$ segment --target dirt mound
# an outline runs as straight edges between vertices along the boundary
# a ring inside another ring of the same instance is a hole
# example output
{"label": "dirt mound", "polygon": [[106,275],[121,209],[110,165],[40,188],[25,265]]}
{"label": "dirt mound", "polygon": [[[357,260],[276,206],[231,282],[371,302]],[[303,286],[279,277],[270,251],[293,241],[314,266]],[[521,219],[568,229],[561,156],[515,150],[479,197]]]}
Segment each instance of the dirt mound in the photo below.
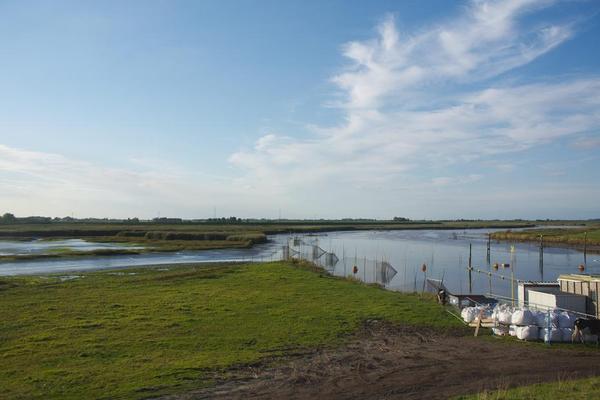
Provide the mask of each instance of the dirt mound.
{"label": "dirt mound", "polygon": [[457,332],[438,333],[432,330],[419,330],[409,327],[395,327],[388,324],[372,321],[366,324],[361,334],[344,347],[319,350],[305,354],[299,354],[271,365],[248,366],[230,370],[226,376],[221,375],[216,386],[164,399],[367,399],[445,399],[456,395],[480,392],[485,389],[505,388],[547,381],[563,380],[600,374],[600,352],[568,349],[546,349],[541,347],[465,336]]}

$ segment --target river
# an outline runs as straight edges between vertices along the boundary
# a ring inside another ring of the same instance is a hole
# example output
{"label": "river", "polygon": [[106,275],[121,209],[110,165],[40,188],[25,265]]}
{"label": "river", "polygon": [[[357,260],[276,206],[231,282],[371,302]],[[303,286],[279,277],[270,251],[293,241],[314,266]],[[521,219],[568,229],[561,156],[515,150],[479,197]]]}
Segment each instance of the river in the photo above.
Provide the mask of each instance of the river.
{"label": "river", "polygon": [[[540,268],[540,252],[537,244],[516,243],[511,255],[511,243],[491,241],[489,264],[487,258],[487,233],[495,230],[483,229],[466,230],[428,230],[332,232],[320,235],[298,235],[296,242],[287,234],[270,236],[268,243],[255,246],[250,249],[231,249],[128,255],[81,257],[66,259],[46,259],[0,263],[0,275],[30,275],[128,267],[133,266],[232,261],[267,261],[280,259],[283,255],[282,247],[288,243],[292,246],[291,255],[311,259],[318,256],[317,261],[336,276],[353,276],[357,279],[381,284],[391,290],[408,291],[422,291],[425,277],[441,279],[451,292],[468,293],[469,289],[467,268],[471,244],[472,293],[491,293],[507,296],[511,292],[510,276],[524,280],[554,281],[562,273],[576,273],[578,265],[583,263],[583,253],[570,249],[545,247],[543,258],[543,268]],[[91,243],[76,239],[67,241],[32,241],[22,242],[0,241],[0,255],[42,253],[56,247],[89,250],[100,248],[120,248],[120,245]],[[588,255],[586,273],[600,272],[600,255]],[[494,263],[511,265],[507,268],[501,267],[494,271]],[[421,271],[424,263],[427,271]],[[326,253],[335,253],[334,258]]]}

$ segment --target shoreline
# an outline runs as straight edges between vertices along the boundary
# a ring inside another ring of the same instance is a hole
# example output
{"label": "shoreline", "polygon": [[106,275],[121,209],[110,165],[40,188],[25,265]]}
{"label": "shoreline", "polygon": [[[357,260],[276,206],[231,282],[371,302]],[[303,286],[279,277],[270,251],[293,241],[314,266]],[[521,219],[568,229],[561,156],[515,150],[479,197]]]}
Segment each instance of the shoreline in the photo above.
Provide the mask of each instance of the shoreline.
{"label": "shoreline", "polygon": [[[573,250],[578,251],[584,253],[584,248],[583,244],[576,244],[565,242],[555,242],[549,241],[544,243],[544,248],[556,248]],[[497,242],[510,243],[520,243],[539,244],[539,240],[535,239],[528,239],[520,238],[522,239],[512,238],[494,238],[492,235],[492,240]],[[589,254],[600,255],[600,245],[594,244],[588,244],[585,250]]]}

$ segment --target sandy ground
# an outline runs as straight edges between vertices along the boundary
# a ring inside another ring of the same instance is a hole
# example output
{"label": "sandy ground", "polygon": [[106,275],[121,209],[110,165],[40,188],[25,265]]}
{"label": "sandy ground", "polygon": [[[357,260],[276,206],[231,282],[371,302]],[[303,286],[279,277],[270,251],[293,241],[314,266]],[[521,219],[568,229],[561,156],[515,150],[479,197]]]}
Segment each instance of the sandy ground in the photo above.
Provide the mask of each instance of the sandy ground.
{"label": "sandy ground", "polygon": [[547,381],[563,380],[600,374],[600,351],[578,348],[576,344],[572,349],[550,349],[488,338],[475,338],[459,333],[437,333],[433,331],[417,331],[413,328],[392,326],[371,320],[364,327],[361,333],[348,344],[338,349],[324,349],[289,356],[282,360],[232,369],[225,375],[215,376],[217,385],[181,395],[162,397],[169,400],[213,399],[445,399],[456,395],[481,392],[486,389],[505,388]]}

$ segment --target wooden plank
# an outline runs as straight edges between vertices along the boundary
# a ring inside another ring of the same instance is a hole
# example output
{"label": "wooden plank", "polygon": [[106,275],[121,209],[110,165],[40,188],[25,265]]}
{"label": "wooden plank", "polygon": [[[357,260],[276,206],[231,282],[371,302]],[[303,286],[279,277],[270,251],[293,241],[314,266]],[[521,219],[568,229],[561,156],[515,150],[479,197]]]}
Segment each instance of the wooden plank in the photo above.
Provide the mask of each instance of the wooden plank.
{"label": "wooden plank", "polygon": [[484,310],[481,310],[477,318],[477,325],[475,331],[474,336],[477,337],[482,324]]}
{"label": "wooden plank", "polygon": [[478,319],[478,321],[474,334],[475,338],[476,337],[478,336],[479,330],[481,326],[481,319]]}
{"label": "wooden plank", "polygon": [[[492,328],[496,325],[495,324],[494,322],[483,322],[482,320],[481,324],[481,328]],[[479,324],[479,322],[473,322],[468,325],[470,327],[477,328],[477,327]]]}

